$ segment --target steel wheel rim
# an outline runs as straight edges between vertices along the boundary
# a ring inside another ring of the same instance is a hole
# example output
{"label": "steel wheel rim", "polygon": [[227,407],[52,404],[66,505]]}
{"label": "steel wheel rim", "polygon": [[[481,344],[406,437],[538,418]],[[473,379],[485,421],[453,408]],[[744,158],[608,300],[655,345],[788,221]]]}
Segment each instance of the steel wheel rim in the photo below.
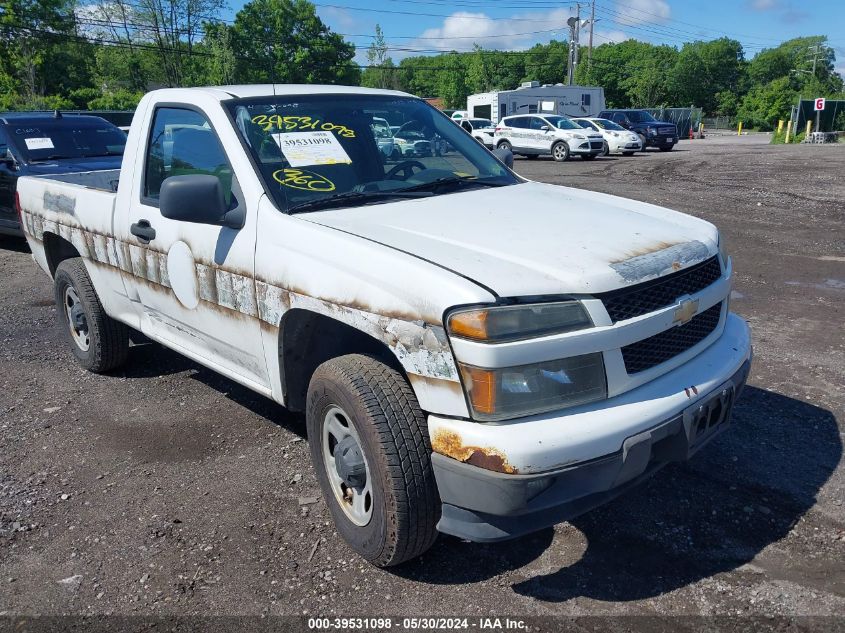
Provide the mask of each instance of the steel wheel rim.
{"label": "steel wheel rim", "polygon": [[561,145],[557,145],[554,150],[554,154],[555,158],[559,159],[563,159],[565,156],[565,150],[563,146]]}
{"label": "steel wheel rim", "polygon": [[90,349],[90,335],[86,316],[80,299],[76,291],[72,286],[68,286],[65,290],[64,295],[64,309],[70,332],[75,343],[81,351],[86,352]]}
{"label": "steel wheel rim", "polygon": [[338,473],[334,453],[334,449],[343,439],[352,436],[360,449],[361,445],[360,438],[349,416],[339,406],[332,406],[325,415],[322,426],[321,450],[325,468],[332,491],[338,504],[348,519],[357,526],[362,527],[368,524],[372,518],[373,506],[372,475],[362,448],[361,453],[363,457],[366,476],[366,482],[363,487],[355,488],[347,485]]}

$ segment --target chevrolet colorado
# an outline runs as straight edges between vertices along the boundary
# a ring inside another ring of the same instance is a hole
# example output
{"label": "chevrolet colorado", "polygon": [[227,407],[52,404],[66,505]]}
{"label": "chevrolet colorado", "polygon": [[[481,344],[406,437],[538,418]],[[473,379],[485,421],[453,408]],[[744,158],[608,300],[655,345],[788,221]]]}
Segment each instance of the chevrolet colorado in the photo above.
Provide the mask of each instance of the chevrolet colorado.
{"label": "chevrolet colorado", "polygon": [[[400,92],[334,86],[254,85],[153,91],[141,100],[133,120],[120,171],[20,178],[17,204],[34,260],[52,277],[60,324],[78,362],[92,372],[107,372],[127,360],[130,328],[296,411],[304,412],[313,465],[338,531],[356,552],[378,566],[395,565],[430,548],[438,531],[481,542],[506,539],[564,521],[614,497],[673,461],[685,460],[729,426],[732,407],[746,380],[752,357],[747,323],[729,311],[732,265],[713,224],[643,202],[525,180],[425,101]],[[374,119],[413,122],[428,137],[441,137],[454,151],[384,164],[373,131]]]}

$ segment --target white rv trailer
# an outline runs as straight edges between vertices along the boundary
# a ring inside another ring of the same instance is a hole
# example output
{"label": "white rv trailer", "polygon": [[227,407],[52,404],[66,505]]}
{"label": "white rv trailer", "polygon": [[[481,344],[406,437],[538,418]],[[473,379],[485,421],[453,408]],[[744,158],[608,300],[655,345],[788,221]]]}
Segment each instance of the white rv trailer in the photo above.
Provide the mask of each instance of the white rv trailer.
{"label": "white rv trailer", "polygon": [[605,108],[605,99],[603,87],[597,87],[558,84],[552,85],[541,85],[537,81],[525,82],[518,88],[513,90],[495,91],[470,95],[467,100],[467,110],[470,117],[491,119],[496,124],[503,117],[518,114],[556,114],[574,117],[582,117],[593,116]]}

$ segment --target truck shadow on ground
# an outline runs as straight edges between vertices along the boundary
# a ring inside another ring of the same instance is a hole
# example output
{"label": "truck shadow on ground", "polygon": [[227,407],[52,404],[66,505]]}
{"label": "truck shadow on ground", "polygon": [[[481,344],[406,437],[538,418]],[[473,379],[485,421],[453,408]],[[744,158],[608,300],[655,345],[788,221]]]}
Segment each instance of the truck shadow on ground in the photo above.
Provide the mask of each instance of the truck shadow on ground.
{"label": "truck shadow on ground", "polygon": [[31,252],[25,238],[5,235],[0,235],[0,250],[4,250],[13,252],[26,253]]}
{"label": "truck shadow on ground", "polygon": [[[587,549],[577,562],[553,572],[535,576],[512,585],[516,593],[547,602],[560,602],[581,596],[606,601],[630,601],[657,596],[723,572],[731,571],[754,559],[765,547],[785,537],[800,518],[815,504],[817,492],[836,469],[842,456],[842,443],[836,417],[827,410],[769,391],[748,386],[736,406],[733,427],[688,463],[668,466],[643,486],[624,495],[609,504],[572,520],[570,524],[582,533]],[[422,563],[412,562],[395,570],[397,574],[427,583],[475,583],[527,564],[551,545],[554,532],[550,529],[519,540],[493,545],[473,545],[442,537]]]}

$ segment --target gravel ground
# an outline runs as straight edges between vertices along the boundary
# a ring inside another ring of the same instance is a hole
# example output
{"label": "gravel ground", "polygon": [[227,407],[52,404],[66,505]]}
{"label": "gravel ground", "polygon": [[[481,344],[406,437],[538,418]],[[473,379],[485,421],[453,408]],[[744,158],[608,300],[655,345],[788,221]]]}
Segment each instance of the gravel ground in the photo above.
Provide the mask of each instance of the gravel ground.
{"label": "gravel ground", "polygon": [[125,369],[103,377],[78,370],[60,337],[49,279],[34,265],[20,240],[0,239],[0,614],[231,615],[235,614],[536,616],[597,614],[822,615],[845,616],[845,469],[842,464],[845,386],[845,146],[768,146],[746,136],[736,142],[685,141],[672,152],[567,162],[516,160],[515,170],[529,178],[621,195],[667,206],[716,222],[725,233],[737,272],[732,306],[752,324],[756,356],[749,385],[736,409],[733,428],[687,464],[668,467],[642,487],[578,519],[510,543],[480,546],[443,536],[425,557],[389,571],[370,567],[348,550],[335,532],[310,466],[302,418],[153,343],[135,345]]}

